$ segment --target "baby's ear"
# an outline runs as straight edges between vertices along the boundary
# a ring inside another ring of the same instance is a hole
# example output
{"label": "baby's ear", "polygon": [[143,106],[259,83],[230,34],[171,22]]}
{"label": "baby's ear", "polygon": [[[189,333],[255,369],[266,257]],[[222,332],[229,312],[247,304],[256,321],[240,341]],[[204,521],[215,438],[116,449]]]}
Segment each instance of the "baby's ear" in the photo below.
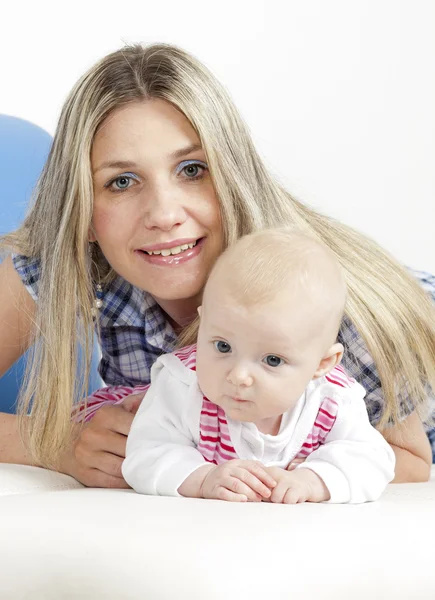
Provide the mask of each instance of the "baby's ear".
{"label": "baby's ear", "polygon": [[334,343],[328,350],[325,354],[321,360],[317,369],[316,370],[312,379],[316,379],[325,375],[329,372],[336,366],[339,364],[342,358],[344,349],[341,343]]}
{"label": "baby's ear", "polygon": [[202,307],[203,306],[200,306],[197,308],[198,316],[201,317]]}

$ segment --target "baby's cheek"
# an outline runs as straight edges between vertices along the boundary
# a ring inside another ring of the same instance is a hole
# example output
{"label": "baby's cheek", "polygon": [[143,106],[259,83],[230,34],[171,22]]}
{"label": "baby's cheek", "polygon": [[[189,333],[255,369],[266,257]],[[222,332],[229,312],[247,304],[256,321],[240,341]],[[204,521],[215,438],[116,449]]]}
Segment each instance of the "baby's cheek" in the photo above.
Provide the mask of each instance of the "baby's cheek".
{"label": "baby's cheek", "polygon": [[275,414],[281,413],[282,414],[293,408],[297,401],[297,397],[295,400],[295,391],[292,386],[290,382],[286,382],[279,385],[270,390],[271,393],[268,394],[269,405]]}
{"label": "baby's cheek", "polygon": [[211,400],[216,396],[216,384],[215,379],[213,373],[208,370],[203,368],[198,375],[198,380],[199,386],[201,390],[206,397]]}

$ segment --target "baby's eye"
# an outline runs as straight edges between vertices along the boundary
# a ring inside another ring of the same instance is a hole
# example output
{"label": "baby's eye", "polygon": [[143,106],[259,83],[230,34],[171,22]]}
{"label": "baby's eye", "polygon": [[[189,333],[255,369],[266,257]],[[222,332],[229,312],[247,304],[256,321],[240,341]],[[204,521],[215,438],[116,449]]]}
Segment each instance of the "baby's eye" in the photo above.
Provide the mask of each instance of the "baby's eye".
{"label": "baby's eye", "polygon": [[277,367],[284,363],[284,362],[280,357],[273,355],[267,355],[263,360],[268,366],[273,367]]}
{"label": "baby's eye", "polygon": [[177,168],[177,175],[183,174],[186,177],[184,178],[193,180],[201,178],[205,172],[208,168],[206,164],[201,161],[193,160],[188,161],[184,161],[179,164]]}
{"label": "baby's eye", "polygon": [[217,351],[221,353],[227,353],[231,352],[231,346],[226,342],[219,340],[214,342],[214,345]]}

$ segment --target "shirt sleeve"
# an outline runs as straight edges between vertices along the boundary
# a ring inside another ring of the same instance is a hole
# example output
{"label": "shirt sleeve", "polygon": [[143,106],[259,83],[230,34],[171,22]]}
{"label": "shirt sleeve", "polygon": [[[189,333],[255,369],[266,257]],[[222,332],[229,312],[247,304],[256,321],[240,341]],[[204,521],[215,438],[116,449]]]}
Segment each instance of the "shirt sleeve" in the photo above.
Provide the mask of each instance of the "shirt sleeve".
{"label": "shirt sleeve", "polygon": [[[139,493],[151,495],[179,496],[178,489],[185,479],[194,471],[205,463],[205,459],[197,449],[201,403],[195,378],[191,384],[182,381],[159,359],[151,372],[152,382],[146,397],[147,401],[145,405],[140,407],[135,417],[127,442],[126,456],[122,468],[123,475],[128,484]],[[181,363],[180,368],[187,370]]]}
{"label": "shirt sleeve", "polygon": [[435,276],[427,272],[415,270],[416,269],[411,269],[410,272],[418,281],[423,288],[432,298],[435,303]]}
{"label": "shirt sleeve", "polygon": [[378,499],[389,482],[394,478],[395,456],[393,451],[381,434],[370,425],[363,397],[363,391],[359,385],[351,388],[340,394],[337,418],[324,444],[307,457],[306,461],[296,468],[310,468],[321,477],[330,492],[330,503],[360,503]]}
{"label": "shirt sleeve", "polygon": [[40,275],[40,263],[39,259],[30,258],[23,255],[16,254],[12,254],[12,259],[14,267],[20,277],[22,282],[26,289],[34,300],[37,301]]}

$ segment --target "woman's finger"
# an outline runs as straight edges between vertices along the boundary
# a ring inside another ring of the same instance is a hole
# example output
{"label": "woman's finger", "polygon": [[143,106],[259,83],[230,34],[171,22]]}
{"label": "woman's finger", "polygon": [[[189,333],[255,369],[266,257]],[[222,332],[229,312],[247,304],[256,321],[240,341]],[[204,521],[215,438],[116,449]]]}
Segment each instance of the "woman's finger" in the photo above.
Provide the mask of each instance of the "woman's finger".
{"label": "woman's finger", "polygon": [[113,454],[106,452],[101,451],[99,452],[94,452],[90,457],[90,459],[87,465],[90,468],[96,469],[106,474],[107,475],[119,478],[123,478],[122,473],[122,467],[123,459]]}
{"label": "woman's finger", "polygon": [[84,485],[88,487],[120,489],[129,489],[130,487],[126,482],[123,477],[119,477],[112,475],[110,475],[98,469],[78,469],[76,473],[72,475]]}
{"label": "woman's finger", "polygon": [[90,425],[84,428],[76,442],[76,456],[88,463],[87,457],[96,452],[105,452],[125,459],[127,436],[107,429],[94,428]]}
{"label": "woman's finger", "polygon": [[88,427],[92,427],[96,429],[106,429],[128,436],[134,416],[135,415],[127,410],[121,404],[119,405],[105,406],[98,411],[89,423]]}
{"label": "woman's finger", "polygon": [[126,397],[119,405],[119,406],[123,407],[126,411],[131,413],[135,415],[141,404],[144,397],[144,392],[136,394],[134,394]]}

